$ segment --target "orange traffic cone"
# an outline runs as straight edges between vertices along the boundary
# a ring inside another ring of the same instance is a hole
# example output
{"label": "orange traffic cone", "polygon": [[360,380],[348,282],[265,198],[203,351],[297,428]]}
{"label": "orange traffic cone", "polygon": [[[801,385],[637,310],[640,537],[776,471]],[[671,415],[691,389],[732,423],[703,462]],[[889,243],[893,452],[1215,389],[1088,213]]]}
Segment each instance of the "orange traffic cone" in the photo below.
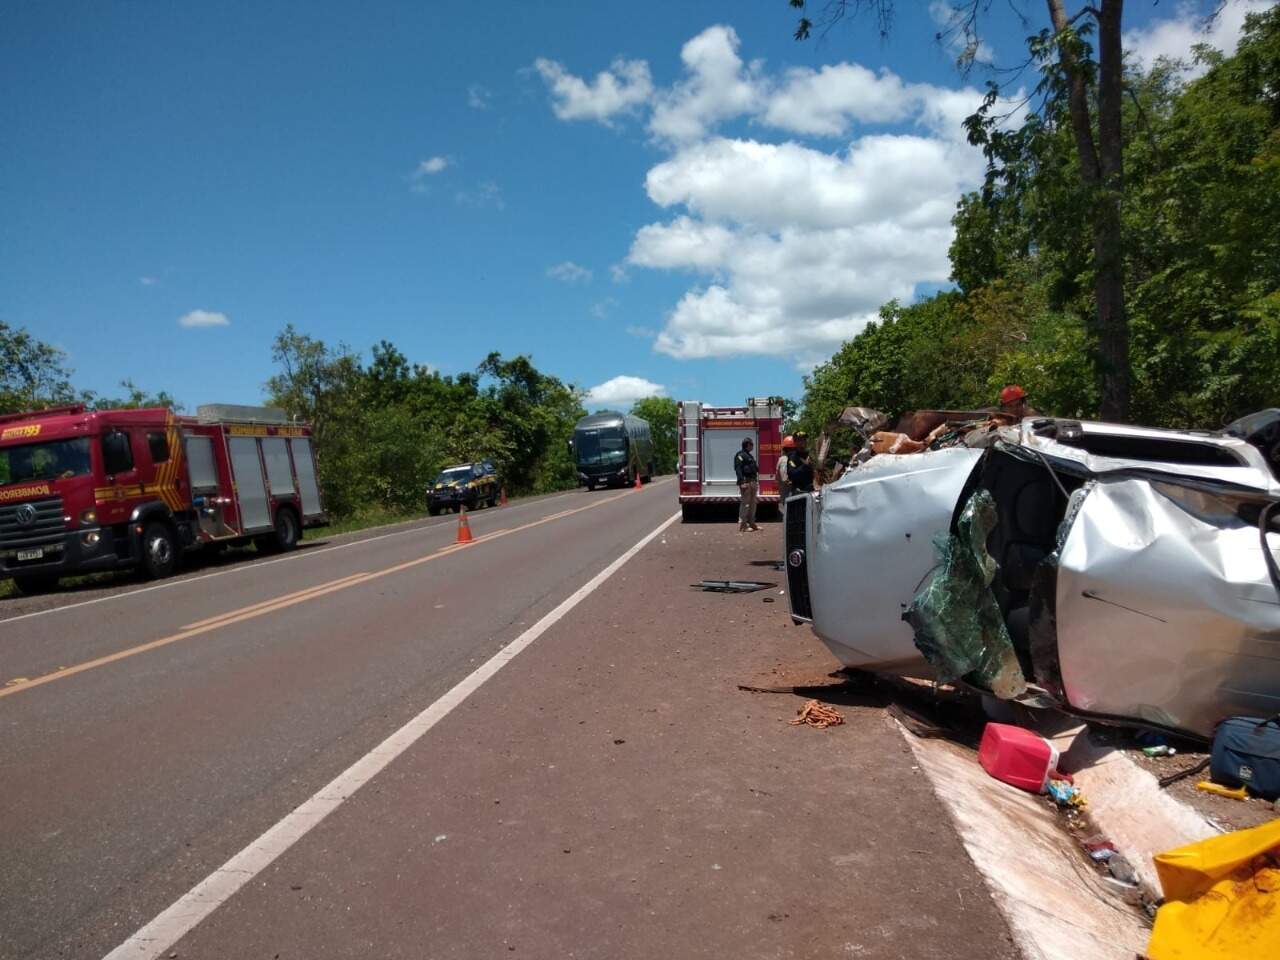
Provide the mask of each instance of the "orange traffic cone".
{"label": "orange traffic cone", "polygon": [[466,507],[462,505],[459,515],[457,534],[455,544],[468,544],[474,541],[470,528],[467,516]]}
{"label": "orange traffic cone", "polygon": [[508,499],[505,487],[501,488],[500,506],[504,507],[508,505]]}
{"label": "orange traffic cone", "polygon": [[636,471],[635,478],[634,489],[638,490],[642,488],[642,481],[640,471]]}

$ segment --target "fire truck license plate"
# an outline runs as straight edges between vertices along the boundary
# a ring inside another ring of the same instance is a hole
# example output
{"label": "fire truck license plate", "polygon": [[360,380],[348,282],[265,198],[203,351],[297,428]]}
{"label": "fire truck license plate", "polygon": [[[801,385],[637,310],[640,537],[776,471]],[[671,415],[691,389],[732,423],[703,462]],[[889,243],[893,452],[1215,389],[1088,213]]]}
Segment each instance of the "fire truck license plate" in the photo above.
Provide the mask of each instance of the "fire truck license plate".
{"label": "fire truck license plate", "polygon": [[22,550],[17,551],[16,558],[19,561],[25,561],[41,559],[44,555],[43,547],[34,549]]}

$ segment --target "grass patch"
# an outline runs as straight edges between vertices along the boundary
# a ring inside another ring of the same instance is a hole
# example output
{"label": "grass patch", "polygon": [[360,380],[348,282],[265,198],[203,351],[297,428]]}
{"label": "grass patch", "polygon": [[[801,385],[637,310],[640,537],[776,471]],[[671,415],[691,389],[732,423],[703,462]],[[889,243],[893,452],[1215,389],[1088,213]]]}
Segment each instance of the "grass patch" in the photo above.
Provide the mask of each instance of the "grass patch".
{"label": "grass patch", "polygon": [[334,519],[326,526],[307,533],[307,538],[316,538],[322,536],[331,536],[364,530],[369,528],[425,519],[428,515],[425,510],[395,510],[387,508],[373,508],[343,517]]}

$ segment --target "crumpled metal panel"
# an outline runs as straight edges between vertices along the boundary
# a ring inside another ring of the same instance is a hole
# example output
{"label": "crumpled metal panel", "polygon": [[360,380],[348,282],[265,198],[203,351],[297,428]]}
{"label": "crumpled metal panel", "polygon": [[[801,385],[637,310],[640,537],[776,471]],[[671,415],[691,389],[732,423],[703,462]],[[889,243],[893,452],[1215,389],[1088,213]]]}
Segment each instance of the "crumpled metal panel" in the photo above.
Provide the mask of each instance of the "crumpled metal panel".
{"label": "crumpled metal panel", "polygon": [[[1271,581],[1262,552],[1258,528],[1240,517],[1241,497],[1203,492],[1180,485],[1133,478],[1096,481],[1083,500],[1061,546],[1056,593],[1057,648],[1063,686],[1070,706],[1081,711],[1139,719],[1210,738],[1217,721],[1228,715],[1269,715],[1280,711],[1280,595]],[[1271,548],[1280,550],[1280,535],[1270,534]]]}
{"label": "crumpled metal panel", "polygon": [[958,447],[914,455],[878,455],[822,489],[810,507],[807,536],[808,567],[814,631],[844,666],[865,669],[894,669],[900,666],[924,667],[923,658],[914,643],[912,628],[901,619],[921,581],[936,563],[932,538],[947,533],[962,488],[984,451]]}

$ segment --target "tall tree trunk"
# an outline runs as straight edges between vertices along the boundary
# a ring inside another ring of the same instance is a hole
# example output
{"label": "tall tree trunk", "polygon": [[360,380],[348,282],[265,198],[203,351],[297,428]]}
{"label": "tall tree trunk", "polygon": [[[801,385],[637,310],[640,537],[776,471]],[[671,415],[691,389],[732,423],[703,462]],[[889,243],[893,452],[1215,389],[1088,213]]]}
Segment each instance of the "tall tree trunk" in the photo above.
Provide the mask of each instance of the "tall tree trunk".
{"label": "tall tree trunk", "polygon": [[1124,422],[1130,417],[1129,333],[1124,294],[1124,268],[1121,226],[1121,207],[1123,192],[1123,165],[1121,119],[1121,103],[1123,91],[1123,57],[1121,31],[1123,0],[1102,0],[1098,18],[1099,56],[1098,102],[1099,154],[1102,182],[1094,219],[1095,288],[1097,304],[1098,342],[1102,384],[1101,413],[1103,419]]}
{"label": "tall tree trunk", "polygon": [[[1095,14],[1099,37],[1098,136],[1095,144],[1086,77],[1071,45],[1060,46],[1060,63],[1069,81],[1068,105],[1080,168],[1081,179],[1089,195],[1093,234],[1096,312],[1093,332],[1098,343],[1095,366],[1101,390],[1101,415],[1104,420],[1125,421],[1129,415],[1129,334],[1124,299],[1124,274],[1120,212],[1123,184],[1121,113],[1123,55],[1121,33],[1123,0],[1102,0]],[[1051,22],[1059,35],[1071,26],[1062,0],[1047,0]]]}

